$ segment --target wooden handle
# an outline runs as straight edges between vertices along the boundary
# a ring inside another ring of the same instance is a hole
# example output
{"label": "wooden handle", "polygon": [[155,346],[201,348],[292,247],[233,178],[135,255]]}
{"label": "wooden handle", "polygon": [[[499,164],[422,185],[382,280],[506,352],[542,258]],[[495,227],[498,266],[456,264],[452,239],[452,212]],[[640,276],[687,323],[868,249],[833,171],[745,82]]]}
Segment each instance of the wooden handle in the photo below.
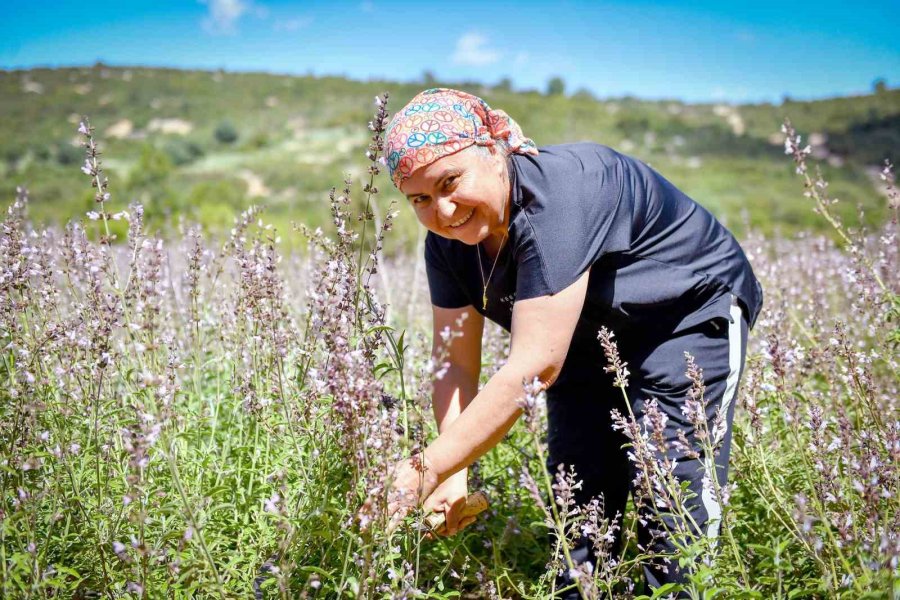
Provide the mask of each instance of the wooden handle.
{"label": "wooden handle", "polygon": [[[466,499],[466,503],[461,512],[461,517],[468,517],[475,516],[484,511],[489,507],[489,501],[487,495],[482,491],[478,491],[469,495]],[[443,526],[445,521],[445,512],[436,512],[430,514],[425,517],[425,522],[432,530],[436,530]]]}

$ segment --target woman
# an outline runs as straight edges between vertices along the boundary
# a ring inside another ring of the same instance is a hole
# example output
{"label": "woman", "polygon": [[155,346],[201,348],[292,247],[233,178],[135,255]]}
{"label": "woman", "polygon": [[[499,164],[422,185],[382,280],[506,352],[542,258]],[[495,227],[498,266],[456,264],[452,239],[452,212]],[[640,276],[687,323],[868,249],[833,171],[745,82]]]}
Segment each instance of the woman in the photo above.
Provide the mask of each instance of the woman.
{"label": "woman", "polygon": [[[433,407],[440,435],[419,456],[396,465],[393,486],[396,493],[388,511],[397,519],[418,501],[428,510],[445,512],[447,535],[472,522],[458,516],[467,494],[466,468],[502,439],[519,416],[523,382],[538,377],[547,390],[549,467],[566,464],[585,482],[577,497],[581,503],[602,493],[607,516],[623,513],[632,478],[622,435],[610,427],[610,408],[624,409],[619,391],[614,389],[596,333],[604,325],[615,332],[621,354],[631,372],[627,394],[636,417],[642,417],[645,399],[655,398],[669,418],[666,435],[691,429],[680,409],[688,391],[683,352],[688,350],[704,370],[709,420],[721,406],[729,426],[717,462],[720,484],[726,481],[735,393],[744,359],[746,336],[760,309],[763,293],[741,248],[730,233],[704,209],[643,163],[599,144],[583,143],[536,148],[512,119],[471,94],[449,89],[430,89],[419,94],[394,116],[387,130],[385,152],[393,182],[407,198],[427,232],[425,254],[432,305],[435,353],[441,352],[440,332],[462,320],[462,335],[446,349],[449,369],[434,385]],[[482,329],[485,316],[511,332],[511,347],[508,362],[478,391]],[[673,455],[696,497],[691,516],[707,536],[716,536],[720,508],[703,486],[699,459]],[[651,587],[684,578],[673,564],[644,568]],[[660,552],[672,551],[672,543],[643,527],[638,540]],[[576,563],[591,559],[587,539],[571,553]]]}

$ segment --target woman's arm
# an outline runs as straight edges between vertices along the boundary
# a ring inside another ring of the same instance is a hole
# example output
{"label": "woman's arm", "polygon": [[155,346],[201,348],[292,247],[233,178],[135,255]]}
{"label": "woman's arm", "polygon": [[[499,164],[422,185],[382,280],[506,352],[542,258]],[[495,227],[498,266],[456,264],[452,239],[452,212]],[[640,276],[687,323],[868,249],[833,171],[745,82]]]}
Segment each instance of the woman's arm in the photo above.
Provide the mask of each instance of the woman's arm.
{"label": "woman's arm", "polygon": [[416,457],[402,461],[395,466],[388,507],[389,531],[394,528],[413,505],[428,498],[441,483],[482,456],[505,436],[521,413],[517,400],[523,395],[523,383],[538,377],[547,387],[552,384],[560,372],[583,307],[589,274],[588,270],[573,284],[556,294],[516,302],[513,308],[510,358],[468,405],[423,452],[424,463]]}
{"label": "woman's arm", "polygon": [[561,370],[584,303],[589,273],[585,272],[574,284],[556,294],[516,302],[513,309],[510,359],[490,380],[464,411],[425,449],[425,466],[431,469],[438,483],[460,469],[469,465],[502,440],[522,412],[517,402],[523,395],[523,383],[537,377],[548,387],[553,383]]}
{"label": "woman's arm", "polygon": [[[449,309],[433,306],[433,336],[432,357],[438,370],[443,362],[449,365],[442,377],[433,381],[432,406],[439,433],[444,431],[462,412],[476,395],[481,366],[481,348],[484,319],[472,306],[456,309]],[[445,344],[442,333],[447,328],[454,333],[453,337]]]}
{"label": "woman's arm", "polygon": [[[447,309],[433,306],[433,339],[432,358],[436,368],[444,370],[442,376],[433,380],[432,405],[439,433],[446,430],[466,408],[477,393],[481,364],[481,346],[484,318],[470,306],[458,309]],[[468,493],[467,469],[462,469],[446,479],[424,500],[423,507],[427,512],[439,512],[444,514],[444,525],[433,533],[437,535],[452,535],[474,521],[474,517],[463,517],[462,513],[465,507]],[[445,339],[447,329],[453,334]]]}

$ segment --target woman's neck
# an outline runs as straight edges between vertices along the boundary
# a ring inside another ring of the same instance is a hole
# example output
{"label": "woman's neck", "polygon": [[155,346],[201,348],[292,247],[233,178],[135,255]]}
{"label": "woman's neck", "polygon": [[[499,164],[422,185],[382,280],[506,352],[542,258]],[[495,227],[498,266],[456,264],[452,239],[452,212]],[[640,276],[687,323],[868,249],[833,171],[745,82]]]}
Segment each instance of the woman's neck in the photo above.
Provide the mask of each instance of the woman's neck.
{"label": "woman's neck", "polygon": [[503,220],[501,225],[484,239],[480,244],[484,253],[493,259],[498,255],[507,241],[509,225],[509,201],[507,201],[504,211]]}
{"label": "woman's neck", "polygon": [[481,242],[481,246],[483,251],[489,258],[494,259],[502,249],[503,245],[505,245],[505,236],[490,236]]}
{"label": "woman's neck", "polygon": [[508,192],[503,211],[502,223],[493,231],[480,243],[483,250],[491,259],[495,258],[505,244],[508,234],[510,219],[510,209],[512,201],[512,185],[510,176],[510,172],[512,168],[511,159],[507,156],[503,175],[508,188]]}

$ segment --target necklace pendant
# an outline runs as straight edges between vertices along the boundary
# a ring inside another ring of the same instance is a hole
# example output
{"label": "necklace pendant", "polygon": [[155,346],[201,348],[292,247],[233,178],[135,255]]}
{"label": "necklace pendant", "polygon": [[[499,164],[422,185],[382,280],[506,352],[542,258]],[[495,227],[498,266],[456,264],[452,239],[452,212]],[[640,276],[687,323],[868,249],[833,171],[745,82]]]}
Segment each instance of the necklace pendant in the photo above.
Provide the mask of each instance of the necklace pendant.
{"label": "necklace pendant", "polygon": [[478,257],[479,272],[480,272],[483,284],[483,294],[482,298],[483,306],[483,310],[486,310],[487,300],[487,288],[491,280],[494,269],[496,266],[499,258],[500,252],[506,239],[506,234],[500,244],[488,277],[486,282],[485,280],[481,263],[480,250],[480,245],[476,245],[476,250]]}

